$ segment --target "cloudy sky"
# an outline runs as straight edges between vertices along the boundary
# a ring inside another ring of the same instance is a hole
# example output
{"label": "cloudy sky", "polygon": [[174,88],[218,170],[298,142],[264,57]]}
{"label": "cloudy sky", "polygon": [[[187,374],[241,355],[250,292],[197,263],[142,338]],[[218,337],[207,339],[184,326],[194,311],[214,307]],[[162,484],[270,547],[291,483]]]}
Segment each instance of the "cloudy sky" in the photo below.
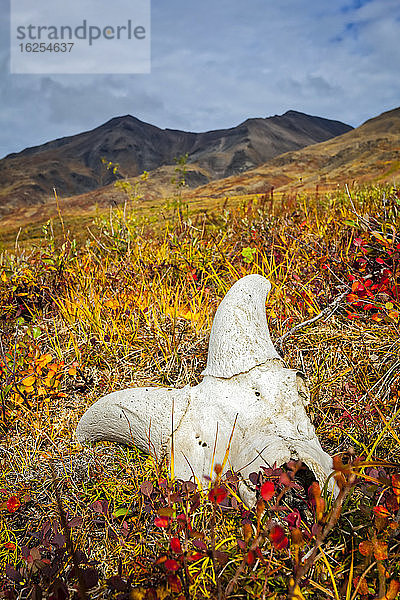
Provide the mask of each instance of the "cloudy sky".
{"label": "cloudy sky", "polygon": [[[384,111],[400,106],[400,0],[216,0],[196,2],[185,0],[151,0],[151,73],[134,75],[103,74],[89,75],[34,75],[10,74],[9,29],[9,0],[0,0],[3,18],[0,27],[0,156],[59,137],[91,129],[117,115],[130,114],[161,127],[199,131],[234,126],[249,117],[281,114],[290,109],[343,121],[355,126]],[[99,14],[106,7],[114,3],[97,1]],[[127,14],[135,0],[126,0]]]}

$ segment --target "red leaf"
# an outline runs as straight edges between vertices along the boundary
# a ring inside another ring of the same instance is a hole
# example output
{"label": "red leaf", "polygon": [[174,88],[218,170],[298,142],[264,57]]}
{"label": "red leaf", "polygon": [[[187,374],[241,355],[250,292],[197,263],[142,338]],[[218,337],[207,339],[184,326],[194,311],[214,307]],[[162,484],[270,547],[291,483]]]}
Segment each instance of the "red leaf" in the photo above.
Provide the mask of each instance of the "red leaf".
{"label": "red leaf", "polygon": [[188,555],[187,557],[189,561],[195,561],[199,560],[205,556],[203,553],[199,552],[193,552],[189,554]]}
{"label": "red leaf", "polygon": [[167,559],[164,563],[165,568],[170,571],[175,571],[179,570],[180,566],[178,562],[176,560],[172,559]]}
{"label": "red leaf", "polygon": [[288,546],[289,542],[288,538],[285,535],[280,541],[275,543],[274,545],[276,549],[280,550],[284,549]]}
{"label": "red leaf", "polygon": [[279,541],[285,534],[285,533],[282,527],[278,525],[275,525],[271,530],[270,534],[270,538],[272,542]]}
{"label": "red leaf", "polygon": [[12,496],[7,500],[7,504],[6,505],[9,512],[12,513],[16,512],[19,507],[20,507],[20,501],[16,496]]}
{"label": "red leaf", "polygon": [[286,548],[288,545],[288,538],[286,537],[284,529],[280,525],[275,525],[271,530],[270,535],[270,539],[274,547],[279,550]]}
{"label": "red leaf", "polygon": [[262,498],[266,501],[270,500],[273,496],[275,492],[275,487],[273,483],[269,481],[266,481],[261,487],[260,493],[261,493]]}
{"label": "red leaf", "polygon": [[180,541],[178,537],[173,537],[171,540],[170,544],[171,548],[172,551],[179,554],[180,553],[182,552]]}
{"label": "red leaf", "polygon": [[250,566],[252,566],[253,565],[255,561],[255,557],[254,552],[250,551],[247,553],[246,560],[247,564]]}
{"label": "red leaf", "polygon": [[359,552],[364,556],[370,556],[372,553],[373,547],[371,542],[369,541],[364,541],[359,544]]}
{"label": "red leaf", "polygon": [[355,294],[348,294],[346,298],[347,300],[347,302],[351,303],[356,301],[359,300],[358,296]]}
{"label": "red leaf", "polygon": [[392,482],[393,490],[394,494],[398,497],[398,502],[400,499],[400,474],[397,473],[392,475]]}
{"label": "red leaf", "polygon": [[154,521],[154,525],[157,527],[164,528],[168,528],[169,524],[169,518],[164,516],[157,516]]}
{"label": "red leaf", "polygon": [[199,550],[204,551],[202,552],[207,552],[207,547],[206,543],[202,540],[198,539],[200,540],[195,540],[193,541],[193,545]]}
{"label": "red leaf", "polygon": [[381,313],[377,313],[373,315],[372,315],[371,319],[377,322],[380,322],[382,319],[381,315],[379,314]]}
{"label": "red leaf", "polygon": [[379,258],[376,259],[376,262],[379,264],[384,264],[384,260],[383,259],[379,257]]}
{"label": "red leaf", "polygon": [[15,550],[16,546],[13,542],[9,542],[4,545],[5,548],[11,550]]}
{"label": "red leaf", "polygon": [[167,575],[168,583],[173,593],[178,593],[182,590],[182,585],[179,579],[175,573],[171,573]]}
{"label": "red leaf", "polygon": [[218,504],[222,502],[227,496],[227,490],[223,487],[217,487],[212,489],[211,489],[208,496],[210,501]]}
{"label": "red leaf", "polygon": [[373,507],[373,511],[376,516],[384,517],[388,517],[390,516],[390,512],[383,506],[382,505],[378,505],[378,506]]}
{"label": "red leaf", "polygon": [[288,523],[289,527],[293,527],[297,528],[300,526],[301,520],[301,516],[297,508],[294,511],[287,515],[284,519],[284,521]]}

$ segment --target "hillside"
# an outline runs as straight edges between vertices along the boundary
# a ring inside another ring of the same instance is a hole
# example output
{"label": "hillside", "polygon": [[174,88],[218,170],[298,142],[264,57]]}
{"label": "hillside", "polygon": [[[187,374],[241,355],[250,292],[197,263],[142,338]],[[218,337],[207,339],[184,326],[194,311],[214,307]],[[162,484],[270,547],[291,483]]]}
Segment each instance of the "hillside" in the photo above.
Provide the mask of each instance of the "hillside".
{"label": "hillside", "polygon": [[[279,196],[291,195],[304,191],[315,191],[318,185],[318,193],[331,191],[344,184],[387,183],[397,182],[400,174],[400,107],[367,121],[356,129],[322,143],[312,145],[297,151],[288,152],[244,173],[210,182],[206,185],[191,190],[189,185],[182,193],[183,199],[189,203],[193,212],[212,210],[229,196],[231,204],[246,196],[269,193],[273,187]],[[89,222],[96,212],[106,210],[124,201],[126,195],[112,183],[92,191],[71,197],[60,197],[61,212],[74,229],[73,220]],[[177,190],[171,180],[175,175],[175,166],[167,165],[153,170],[145,182],[138,177],[126,179],[133,188],[139,183],[139,198],[135,209],[149,213],[160,210],[166,199],[175,197]],[[32,204],[20,203],[2,218],[3,234],[1,241],[11,242],[19,228],[30,224],[34,227],[57,215],[58,209],[55,200],[51,198],[44,204]],[[207,168],[188,163],[186,177],[190,182],[207,176]]]}
{"label": "hillside", "polygon": [[196,190],[196,198],[219,197],[230,195],[261,193],[269,192],[272,187],[282,192],[297,191],[319,187],[320,191],[331,189],[339,184],[350,183],[369,183],[394,182],[400,175],[400,108],[396,108],[367,121],[359,127],[340,136],[318,144],[279,156],[260,166],[238,176],[233,176],[201,187]]}
{"label": "hillside", "polygon": [[11,154],[0,161],[0,217],[13,213],[17,209],[45,203],[53,196],[53,187],[63,197],[76,195],[100,188],[114,181],[116,176],[103,165],[102,158],[117,164],[123,176],[135,177],[144,171],[152,171],[164,165],[174,165],[174,158],[188,153],[188,163],[194,165],[189,183],[194,187],[212,180],[237,174],[259,165],[280,154],[322,141],[349,131],[351,127],[340,122],[307,115],[294,111],[289,111],[283,115],[266,118],[249,119],[233,128],[197,133],[158,128],[129,115],[115,118],[95,129],[76,135],[51,141],[43,145],[27,149],[17,154]]}

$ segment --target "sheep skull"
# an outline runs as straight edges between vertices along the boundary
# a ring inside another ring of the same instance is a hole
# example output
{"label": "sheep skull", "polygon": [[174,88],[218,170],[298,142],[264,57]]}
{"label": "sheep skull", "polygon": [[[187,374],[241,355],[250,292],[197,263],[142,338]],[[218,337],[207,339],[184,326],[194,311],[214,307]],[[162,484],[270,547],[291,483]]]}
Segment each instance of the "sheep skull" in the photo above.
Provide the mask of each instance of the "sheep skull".
{"label": "sheep skull", "polygon": [[260,465],[281,465],[292,459],[304,461],[321,483],[325,483],[332,470],[332,460],[322,449],[305,409],[308,399],[308,393],[303,381],[296,371],[286,368],[270,339],[265,310],[265,301],[271,286],[267,279],[259,275],[249,275],[237,281],[228,292],[217,309],[210,336],[207,364],[203,379],[197,386],[180,388],[133,388],[115,392],[101,398],[86,411],[78,423],[76,434],[80,442],[106,440],[135,445],[158,458],[171,451],[172,437],[174,442],[174,471],[177,478],[187,480],[193,477],[199,481],[212,470],[212,461],[222,463],[231,438],[228,467],[242,475],[239,493],[248,504],[254,502],[254,491],[247,480],[250,472],[257,471]]}

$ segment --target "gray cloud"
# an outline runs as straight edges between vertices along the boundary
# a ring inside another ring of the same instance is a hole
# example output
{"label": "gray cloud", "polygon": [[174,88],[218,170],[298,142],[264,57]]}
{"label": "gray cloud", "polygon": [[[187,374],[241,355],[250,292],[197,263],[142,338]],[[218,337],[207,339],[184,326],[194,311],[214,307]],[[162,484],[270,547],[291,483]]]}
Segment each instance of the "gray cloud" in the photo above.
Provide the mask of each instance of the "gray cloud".
{"label": "gray cloud", "polygon": [[400,58],[400,6],[397,0],[341,0],[333,3],[329,0],[311,3],[306,0],[247,0],[246,4],[238,0],[205,0],[201,3],[189,3],[185,0],[152,0],[152,73],[148,75],[36,76],[11,75],[7,73],[7,33],[3,29],[5,43],[0,49],[1,78],[0,83],[1,123],[1,154],[54,138],[92,128],[117,115],[129,113],[162,127],[202,130],[233,126],[250,116],[267,116],[293,109],[316,115],[343,120],[354,125],[400,104],[400,81],[398,77]]}

